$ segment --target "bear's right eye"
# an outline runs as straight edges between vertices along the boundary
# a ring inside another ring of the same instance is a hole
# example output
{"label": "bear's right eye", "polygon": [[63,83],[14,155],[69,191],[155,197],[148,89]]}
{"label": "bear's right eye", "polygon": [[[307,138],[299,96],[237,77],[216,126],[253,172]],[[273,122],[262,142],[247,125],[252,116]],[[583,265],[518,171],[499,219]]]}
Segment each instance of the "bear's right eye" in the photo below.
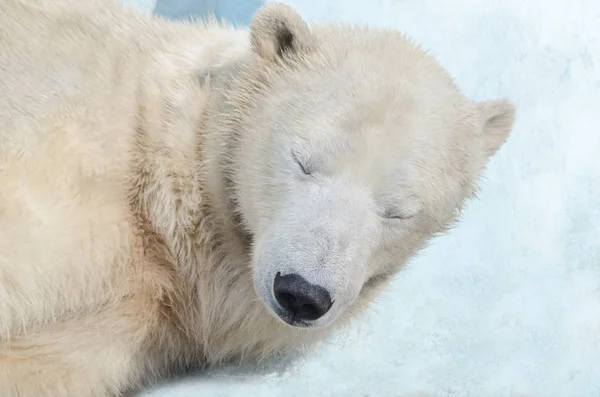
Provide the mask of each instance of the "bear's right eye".
{"label": "bear's right eye", "polygon": [[292,156],[294,160],[297,164],[301,170],[305,175],[311,175],[311,173],[307,166],[305,166],[303,162],[300,160],[298,155],[294,152],[292,152]]}

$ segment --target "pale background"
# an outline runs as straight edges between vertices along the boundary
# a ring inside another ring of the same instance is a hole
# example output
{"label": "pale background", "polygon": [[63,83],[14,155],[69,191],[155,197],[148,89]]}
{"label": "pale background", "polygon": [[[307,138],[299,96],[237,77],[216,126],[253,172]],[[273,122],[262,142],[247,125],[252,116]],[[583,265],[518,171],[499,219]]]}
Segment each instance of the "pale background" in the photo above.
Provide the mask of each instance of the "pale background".
{"label": "pale background", "polygon": [[[518,105],[517,122],[511,139],[490,164],[479,200],[469,204],[460,226],[428,248],[395,281],[392,288],[376,302],[369,314],[344,333],[337,336],[316,353],[290,366],[273,364],[257,372],[250,369],[233,369],[190,377],[139,395],[145,397],[307,396],[314,397],[450,397],[600,397],[600,156],[600,0],[287,0],[309,21],[338,20],[396,28],[408,34],[439,59],[469,96],[478,99],[508,96]],[[238,24],[247,24],[260,0],[124,0],[146,11],[172,18],[203,16],[207,11]]]}

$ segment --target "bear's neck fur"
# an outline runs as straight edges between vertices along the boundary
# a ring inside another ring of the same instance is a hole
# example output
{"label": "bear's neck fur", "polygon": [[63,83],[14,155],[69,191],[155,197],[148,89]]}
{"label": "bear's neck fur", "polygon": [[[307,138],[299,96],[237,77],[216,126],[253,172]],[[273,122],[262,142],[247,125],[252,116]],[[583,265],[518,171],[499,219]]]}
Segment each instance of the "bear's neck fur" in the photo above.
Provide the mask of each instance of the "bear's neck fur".
{"label": "bear's neck fur", "polygon": [[137,124],[134,137],[133,176],[130,185],[130,203],[139,232],[146,236],[144,250],[161,257],[148,259],[167,267],[171,280],[160,300],[160,318],[147,343],[148,353],[156,362],[148,364],[156,370],[162,367],[186,368],[197,364],[214,364],[233,358],[265,358],[275,353],[312,345],[331,331],[315,331],[291,328],[273,317],[257,297],[253,286],[251,264],[252,238],[245,229],[237,211],[231,171],[231,150],[236,141],[236,135],[244,132],[239,121],[255,100],[248,92],[261,95],[260,83],[247,50],[242,50],[232,59],[219,61],[218,67],[199,68],[179,51],[175,54],[163,53],[150,65],[150,70],[140,82]]}

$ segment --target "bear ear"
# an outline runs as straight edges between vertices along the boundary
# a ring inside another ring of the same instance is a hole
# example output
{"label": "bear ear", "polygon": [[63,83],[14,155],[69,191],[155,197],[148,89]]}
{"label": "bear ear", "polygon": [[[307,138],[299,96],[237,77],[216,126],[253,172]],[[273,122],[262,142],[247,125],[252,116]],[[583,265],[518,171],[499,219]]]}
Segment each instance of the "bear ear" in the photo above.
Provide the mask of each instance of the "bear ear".
{"label": "bear ear", "polygon": [[268,3],[259,8],[253,16],[250,28],[250,40],[253,51],[262,58],[270,61],[281,57],[287,53],[302,53],[310,50],[314,44],[314,39],[305,21],[292,8],[280,3]]}
{"label": "bear ear", "polygon": [[496,153],[498,149],[502,146],[511,132],[515,118],[515,106],[507,99],[496,99],[498,100],[485,101],[477,103],[481,125],[480,137],[482,141],[482,148],[486,157],[490,157]]}

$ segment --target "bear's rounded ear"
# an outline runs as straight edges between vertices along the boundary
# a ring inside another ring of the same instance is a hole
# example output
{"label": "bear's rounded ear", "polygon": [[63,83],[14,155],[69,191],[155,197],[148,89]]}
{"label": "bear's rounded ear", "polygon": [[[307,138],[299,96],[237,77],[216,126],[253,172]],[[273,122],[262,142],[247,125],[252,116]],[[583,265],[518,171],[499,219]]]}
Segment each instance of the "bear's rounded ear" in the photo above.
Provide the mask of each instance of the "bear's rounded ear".
{"label": "bear's rounded ear", "polygon": [[300,53],[308,51],[314,46],[314,39],[305,21],[292,9],[286,5],[279,3],[267,3],[259,8],[254,15],[250,27],[250,40],[253,51],[263,59],[271,61],[283,56],[286,53]]}
{"label": "bear's rounded ear", "polygon": [[507,99],[495,99],[497,100],[485,101],[477,103],[481,126],[480,137],[482,141],[482,148],[486,157],[490,157],[496,153],[498,149],[502,146],[511,132],[515,119],[515,106]]}

